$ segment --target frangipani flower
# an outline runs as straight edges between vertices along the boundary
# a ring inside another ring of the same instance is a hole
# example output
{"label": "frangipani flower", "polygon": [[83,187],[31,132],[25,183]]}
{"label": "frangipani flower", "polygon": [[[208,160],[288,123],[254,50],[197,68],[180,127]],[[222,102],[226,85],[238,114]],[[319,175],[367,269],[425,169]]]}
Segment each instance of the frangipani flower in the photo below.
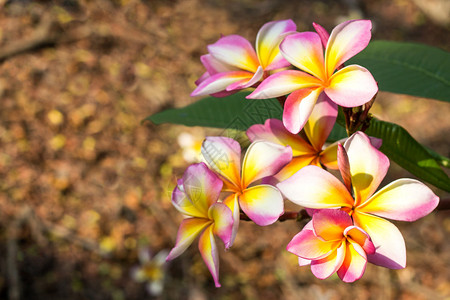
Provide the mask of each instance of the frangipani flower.
{"label": "frangipani flower", "polygon": [[215,174],[203,163],[199,163],[191,165],[187,168],[182,179],[180,179],[172,194],[172,204],[186,217],[182,222],[179,228],[175,247],[170,252],[166,259],[168,261],[177,257],[183,253],[192,243],[195,238],[200,234],[199,245],[199,249],[203,259],[213,277],[216,287],[221,287],[218,279],[219,265],[217,248],[214,236],[221,238],[227,248],[230,246],[233,223],[232,211],[225,204],[217,202],[223,185],[221,179]]}
{"label": "frangipani flower", "polygon": [[234,221],[233,236],[231,240],[233,242],[236,235],[239,224],[240,214],[240,208],[253,221],[258,225],[263,226],[269,225],[275,222],[284,211],[283,202],[283,198],[279,190],[273,186],[265,184],[254,185],[250,185],[265,177],[274,175],[292,159],[292,152],[291,148],[268,142],[260,141],[255,142],[250,145],[245,154],[241,169],[241,149],[239,143],[231,138],[223,137],[207,137],[204,142],[202,148],[202,153],[209,167],[213,170],[223,179],[224,185],[224,191],[233,192],[223,202],[232,210]]}
{"label": "frangipani flower", "polygon": [[146,287],[149,293],[154,296],[158,296],[162,293],[164,286],[164,279],[166,270],[166,259],[168,252],[167,250],[162,250],[152,257],[150,251],[147,247],[143,247],[138,250],[138,255],[140,266],[134,267],[131,271],[131,277],[138,282],[146,282]]}
{"label": "frangipani flower", "polygon": [[257,35],[256,42],[256,52],[248,40],[238,35],[231,35],[222,37],[215,43],[208,46],[209,54],[201,56],[201,61],[207,70],[196,82],[197,88],[192,92],[191,96],[211,95],[218,97],[223,97],[234,93],[242,89],[250,87],[259,82],[269,71],[273,71],[277,69],[288,67],[290,63],[286,61],[280,53],[279,45],[285,36],[296,31],[296,24],[291,20],[282,20],[267,23],[261,27]]}
{"label": "frangipani flower", "polygon": [[353,282],[361,278],[365,270],[367,261],[367,254],[373,254],[375,251],[375,247],[367,233],[359,227],[354,226],[350,215],[343,211],[324,209],[314,213],[312,219],[290,242],[287,247],[288,251],[298,256],[300,266],[311,264],[311,271],[318,279],[324,279],[336,272],[341,279],[345,282]]}
{"label": "frangipani flower", "polygon": [[354,107],[359,106],[371,100],[378,91],[377,84],[369,71],[358,65],[351,65],[340,69],[335,73],[338,68],[349,59],[364,49],[369,43],[371,36],[371,20],[351,20],[343,23],[334,28],[330,35],[324,52],[321,39],[327,39],[327,33],[322,27],[316,26],[320,34],[313,32],[304,32],[288,35],[280,45],[281,53],[289,62],[302,71],[292,70],[282,71],[272,75],[263,81],[247,99],[261,99],[278,97],[291,93],[286,100],[283,115],[283,123],[290,132],[297,133],[301,130],[308,119],[320,94],[324,93],[335,103],[344,107]]}
{"label": "frangipani flower", "polygon": [[201,162],[201,146],[204,138],[197,135],[193,135],[187,132],[183,132],[178,136],[177,140],[179,145],[182,149],[182,155],[184,160],[189,163]]}
{"label": "frangipani flower", "polygon": [[[339,146],[338,160],[339,168],[344,179],[345,185],[329,173],[315,166],[306,166],[291,177],[277,185],[281,192],[291,201],[306,208],[319,209],[325,209],[332,208],[344,210],[352,217],[354,224],[368,233],[376,247],[376,252],[368,256],[369,262],[394,269],[404,268],[406,264],[406,252],[404,240],[396,226],[382,217],[402,221],[414,221],[428,214],[438,205],[439,199],[427,186],[414,179],[400,179],[393,182],[374,193],[385,176],[389,166],[389,161],[387,157],[370,144],[369,138],[363,132],[356,132],[345,143],[344,147]],[[349,192],[352,189],[353,195]]]}
{"label": "frangipani flower", "polygon": [[335,123],[337,115],[337,105],[329,100],[323,92],[320,96],[314,109],[304,128],[308,141],[304,139],[299,135],[293,134],[286,129],[281,121],[277,119],[267,119],[264,125],[260,124],[256,124],[250,127],[247,131],[247,135],[252,142],[258,140],[264,140],[287,146],[291,146],[293,153],[293,158],[290,163],[283,168],[278,174],[274,176],[277,180],[281,181],[286,179],[305,166],[309,165],[324,166],[331,169],[337,169],[337,148],[338,142],[332,144],[325,148],[323,147]]}

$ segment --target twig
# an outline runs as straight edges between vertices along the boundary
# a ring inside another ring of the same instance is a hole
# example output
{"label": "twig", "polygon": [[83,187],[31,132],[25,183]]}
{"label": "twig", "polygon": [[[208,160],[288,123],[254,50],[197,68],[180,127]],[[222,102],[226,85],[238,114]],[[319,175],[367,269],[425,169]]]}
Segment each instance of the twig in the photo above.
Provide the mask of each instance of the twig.
{"label": "twig", "polygon": [[53,20],[49,18],[43,18],[43,20],[31,37],[23,40],[12,42],[0,49],[0,62],[2,62],[6,59],[16,55],[46,46],[54,44],[58,38],[58,34],[51,31],[54,24]]}
{"label": "twig", "polygon": [[6,260],[7,266],[7,279],[9,284],[8,299],[13,300],[17,300],[21,298],[21,285],[19,273],[17,263],[17,258],[18,248],[17,241],[20,227],[28,220],[33,210],[28,206],[26,206],[21,209],[19,214],[14,220],[9,228],[8,232],[7,249],[7,256]]}

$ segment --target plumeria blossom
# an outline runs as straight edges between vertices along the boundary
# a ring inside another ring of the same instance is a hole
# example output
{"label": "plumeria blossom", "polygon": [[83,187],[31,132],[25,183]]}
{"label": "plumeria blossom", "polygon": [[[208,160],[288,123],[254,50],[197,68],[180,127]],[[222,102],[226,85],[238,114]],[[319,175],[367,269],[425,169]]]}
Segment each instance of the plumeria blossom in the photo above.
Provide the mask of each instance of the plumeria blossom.
{"label": "plumeria blossom", "polygon": [[279,190],[272,185],[262,184],[251,185],[264,177],[276,175],[292,158],[292,152],[291,147],[287,147],[272,143],[263,141],[258,141],[251,144],[248,148],[245,154],[241,169],[241,148],[238,142],[230,138],[224,137],[207,137],[202,146],[202,153],[209,167],[213,170],[223,179],[224,185],[223,190],[232,193],[223,201],[233,212],[234,223],[232,240],[233,242],[239,225],[240,213],[240,208],[253,221],[258,225],[263,226],[269,225],[275,222],[284,211],[283,198]]}
{"label": "plumeria blossom", "polygon": [[182,155],[184,160],[189,163],[201,162],[201,147],[204,137],[193,135],[187,132],[183,132],[178,136],[177,141],[179,145],[182,149]]}
{"label": "plumeria blossom", "polygon": [[312,219],[291,241],[287,246],[287,250],[295,255],[299,256],[299,264],[302,266],[310,264],[312,273],[319,279],[324,279],[336,272],[339,277],[345,282],[353,282],[361,278],[365,270],[367,261],[367,254],[373,254],[375,251],[375,247],[367,233],[360,228],[354,225],[352,219],[346,211],[325,209],[314,213]]}
{"label": "plumeria blossom", "polygon": [[[369,43],[371,36],[371,20],[352,20],[340,24],[333,29],[330,36],[321,26],[315,24],[316,30],[320,33],[310,32],[304,32],[288,35],[280,45],[281,52],[285,59],[300,70],[288,70],[275,73],[264,80],[247,99],[262,99],[278,97],[289,94],[284,105],[283,122],[286,128],[293,133],[297,133],[301,130],[308,119],[320,95],[324,93],[335,103],[344,107],[354,107],[359,106],[371,100],[378,91],[376,82],[368,70],[358,65],[351,65],[340,68],[346,61],[364,49]],[[327,39],[325,52],[322,45]]]}
{"label": "plumeria blossom", "polygon": [[138,252],[138,257],[140,265],[135,267],[131,270],[131,274],[132,278],[138,282],[146,282],[146,287],[149,293],[154,296],[158,296],[162,293],[164,286],[164,280],[166,269],[166,265],[165,261],[168,254],[168,250],[162,250],[153,257],[152,258],[151,253],[148,247],[141,247]]}
{"label": "plumeria blossom", "polygon": [[337,169],[337,148],[338,142],[332,144],[324,148],[325,143],[335,123],[337,115],[337,106],[334,102],[330,101],[326,95],[322,93],[320,96],[314,109],[304,128],[307,140],[303,139],[300,135],[294,134],[288,131],[280,120],[276,119],[267,119],[264,125],[260,124],[256,124],[250,127],[247,131],[247,135],[252,142],[258,140],[264,140],[287,146],[291,146],[293,153],[293,160],[274,176],[277,180],[281,181],[286,179],[305,166],[309,165],[324,166],[331,169]]}
{"label": "plumeria blossom", "polygon": [[217,247],[214,236],[221,238],[224,243],[226,248],[230,247],[233,222],[232,212],[225,204],[217,202],[223,185],[222,180],[215,174],[203,163],[198,163],[188,167],[172,193],[172,204],[186,217],[182,222],[179,228],[175,247],[170,252],[166,259],[168,261],[177,257],[183,253],[192,243],[195,238],[200,234],[199,243],[199,249],[203,259],[213,277],[216,287],[220,287],[219,278],[219,263]]}
{"label": "plumeria blossom", "polygon": [[252,86],[262,80],[265,75],[272,71],[290,66],[290,63],[280,54],[279,45],[285,36],[296,31],[296,24],[291,20],[283,20],[269,22],[262,26],[257,35],[256,40],[256,51],[247,39],[238,35],[230,35],[222,37],[215,43],[208,46],[208,54],[201,56],[201,61],[207,70],[196,82],[197,88],[192,92],[191,96],[211,95],[218,97],[223,97]]}
{"label": "plumeria blossom", "polygon": [[382,218],[387,218],[402,221],[414,221],[428,214],[438,205],[439,199],[427,186],[414,179],[399,179],[389,184],[375,193],[376,190],[386,174],[389,166],[389,160],[385,155],[372,146],[368,137],[363,132],[356,132],[339,148],[338,161],[339,168],[344,180],[344,184],[332,175],[324,170],[315,166],[306,166],[291,177],[277,185],[281,192],[290,200],[295,203],[311,209],[340,209],[347,212],[352,218],[355,226],[359,227],[369,234],[376,248],[376,253],[367,255],[369,262],[394,269],[404,268],[406,264],[406,252],[404,240],[400,232],[394,224]]}

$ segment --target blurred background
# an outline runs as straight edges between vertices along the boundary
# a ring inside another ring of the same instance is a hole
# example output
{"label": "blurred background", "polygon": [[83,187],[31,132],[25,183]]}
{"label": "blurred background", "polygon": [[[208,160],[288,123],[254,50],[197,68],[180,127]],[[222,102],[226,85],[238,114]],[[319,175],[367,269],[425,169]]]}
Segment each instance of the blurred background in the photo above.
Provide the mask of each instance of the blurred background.
{"label": "blurred background", "polygon": [[[344,284],[335,276],[323,281],[316,279],[307,267],[297,267],[297,256],[285,252],[286,244],[304,225],[289,221],[262,228],[248,222],[242,222],[236,242],[228,252],[220,251],[220,280],[223,288],[216,289],[198,251],[196,241],[182,256],[164,266],[160,258],[174,245],[181,216],[170,204],[170,194],[176,182],[190,162],[196,159],[200,144],[205,135],[220,134],[220,130],[140,123],[146,116],[171,107],[179,107],[195,102],[189,95],[195,86],[194,82],[204,71],[199,58],[221,35],[240,34],[254,43],[258,29],[268,21],[292,18],[300,31],[311,30],[313,21],[330,30],[339,23],[348,19],[367,18],[374,22],[373,39],[419,42],[449,50],[450,1],[446,0],[374,0],[308,1],[206,0],[96,1],[76,0],[54,1],[0,0],[0,299],[294,299],[448,299],[450,295],[450,211],[436,212],[414,223],[396,223],[406,239],[408,264],[406,269],[393,271],[369,264],[363,278],[354,284]],[[419,141],[445,156],[450,156],[450,107],[448,103],[380,92],[373,111],[379,118],[401,124]],[[400,177],[414,177],[392,163],[389,175],[382,185]],[[449,198],[448,193],[434,189],[439,196]]]}

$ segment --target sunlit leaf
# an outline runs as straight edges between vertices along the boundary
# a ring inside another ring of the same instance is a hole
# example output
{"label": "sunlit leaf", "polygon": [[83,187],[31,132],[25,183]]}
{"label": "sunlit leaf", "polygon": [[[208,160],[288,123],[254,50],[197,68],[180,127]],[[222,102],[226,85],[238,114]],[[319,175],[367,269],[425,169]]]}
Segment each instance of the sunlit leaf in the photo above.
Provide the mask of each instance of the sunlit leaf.
{"label": "sunlit leaf", "polygon": [[450,102],[450,53],[441,49],[421,44],[395,42],[389,41],[374,41],[369,44],[367,48],[350,60],[347,64],[358,64],[363,66],[371,72],[378,83],[380,90],[385,91],[441,100]]}

